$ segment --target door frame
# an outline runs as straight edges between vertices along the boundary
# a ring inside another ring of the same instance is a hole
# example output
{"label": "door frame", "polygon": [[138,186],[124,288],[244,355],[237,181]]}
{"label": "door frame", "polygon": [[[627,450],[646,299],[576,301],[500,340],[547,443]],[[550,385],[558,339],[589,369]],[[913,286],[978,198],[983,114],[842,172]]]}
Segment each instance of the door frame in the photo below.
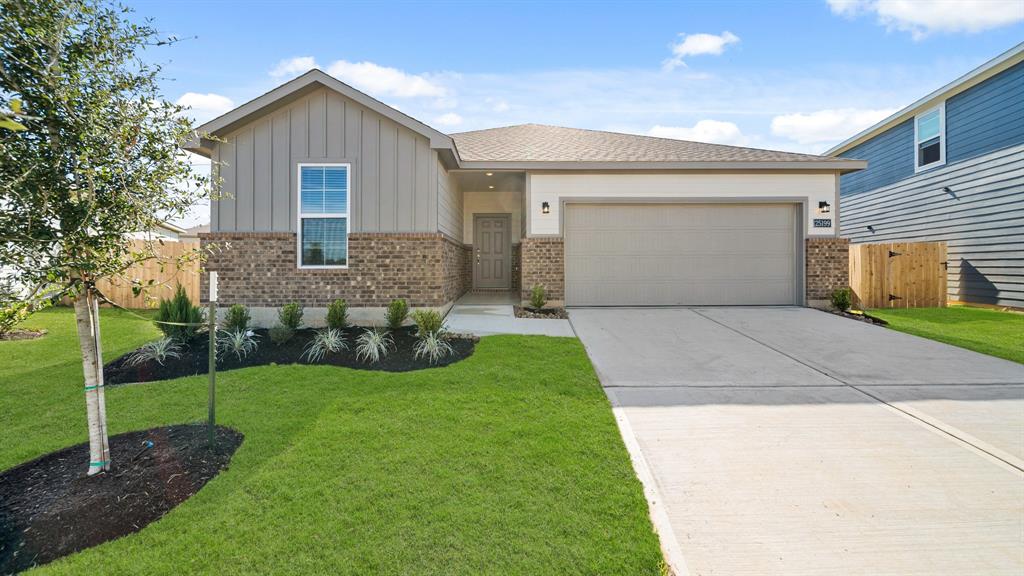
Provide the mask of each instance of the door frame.
{"label": "door frame", "polygon": [[[471,257],[473,260],[473,270],[472,279],[473,289],[491,290],[500,291],[508,291],[512,289],[512,257],[511,248],[512,244],[511,217],[511,213],[473,213],[473,249],[474,253]],[[505,277],[507,284],[503,287],[498,287],[478,288],[479,267],[476,264],[477,238],[479,218],[500,218],[505,220],[507,232],[506,253],[508,256],[505,267],[506,271]]]}

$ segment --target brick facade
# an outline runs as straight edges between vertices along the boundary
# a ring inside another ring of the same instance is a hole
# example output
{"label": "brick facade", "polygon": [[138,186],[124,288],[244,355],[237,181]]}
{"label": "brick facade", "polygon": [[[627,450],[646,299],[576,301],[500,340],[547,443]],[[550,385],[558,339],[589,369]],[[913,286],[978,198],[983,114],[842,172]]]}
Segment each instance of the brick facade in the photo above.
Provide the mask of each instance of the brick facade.
{"label": "brick facade", "polygon": [[[384,307],[394,298],[405,298],[412,307],[441,306],[456,299],[469,288],[465,272],[469,265],[470,253],[464,246],[439,233],[354,233],[349,235],[349,267],[345,269],[298,269],[296,237],[295,233],[229,232],[200,235],[202,248],[210,253],[205,268],[219,273],[219,300],[226,305],[240,303],[249,306],[276,307],[295,301],[307,307],[324,307],[337,298],[345,298],[350,307]],[[207,275],[202,274],[200,299],[208,298]]]}
{"label": "brick facade", "polygon": [[541,238],[523,238],[521,244],[521,293],[523,299],[528,299],[531,288],[536,284],[542,284],[546,288],[549,300],[564,301],[564,243],[561,237],[543,237]]}
{"label": "brick facade", "polygon": [[806,305],[816,307],[826,307],[830,305],[830,299],[833,289],[849,287],[849,258],[848,254],[849,240],[845,238],[831,237],[807,237],[806,242],[805,260],[806,266]]}
{"label": "brick facade", "polygon": [[512,262],[511,285],[511,292],[521,292],[522,286],[521,280],[522,278],[522,255],[521,244],[517,243],[512,245]]}

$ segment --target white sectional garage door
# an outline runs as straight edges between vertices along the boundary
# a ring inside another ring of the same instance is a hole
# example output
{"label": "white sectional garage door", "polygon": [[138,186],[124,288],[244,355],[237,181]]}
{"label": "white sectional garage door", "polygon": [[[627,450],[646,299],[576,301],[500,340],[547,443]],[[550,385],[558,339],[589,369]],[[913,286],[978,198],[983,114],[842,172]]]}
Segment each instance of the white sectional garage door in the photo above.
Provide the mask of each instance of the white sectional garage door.
{"label": "white sectional garage door", "polygon": [[566,304],[572,306],[642,305],[789,305],[798,303],[798,207],[792,204],[603,204],[571,203],[566,206],[564,217]]}

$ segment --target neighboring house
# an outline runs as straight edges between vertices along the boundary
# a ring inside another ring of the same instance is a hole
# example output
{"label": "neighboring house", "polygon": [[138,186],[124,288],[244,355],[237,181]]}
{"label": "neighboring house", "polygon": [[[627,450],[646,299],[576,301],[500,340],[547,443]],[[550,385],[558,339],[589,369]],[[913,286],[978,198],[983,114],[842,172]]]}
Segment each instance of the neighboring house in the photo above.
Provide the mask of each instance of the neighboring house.
{"label": "neighboring house", "polygon": [[406,298],[411,306],[445,308],[469,289],[527,291],[535,284],[544,284],[553,300],[571,305],[799,305],[824,303],[834,288],[847,285],[847,241],[838,238],[838,175],[866,167],[862,161],[531,124],[446,135],[315,69],[200,127],[188,149],[211,158],[223,184],[223,198],[211,203],[211,233],[199,235],[205,247],[217,243],[205,267],[219,272],[219,301],[246,304],[266,323],[274,307],[298,300],[317,316],[332,299],[345,298],[354,310],[377,313],[393,298]]}
{"label": "neighboring house", "polygon": [[187,231],[171,223],[162,221],[150,230],[128,234],[131,238],[141,240],[151,240],[178,241],[180,236]]}
{"label": "neighboring house", "polygon": [[1024,44],[1019,45],[826,152],[830,156],[868,160],[868,169],[841,177],[842,236],[856,243],[904,241],[946,241],[948,248],[948,291],[950,301],[1017,307],[1024,307]]}
{"label": "neighboring house", "polygon": [[210,232],[210,228],[209,224],[202,224],[185,229],[181,235],[179,236],[180,240],[187,241],[194,241],[198,240],[200,234],[206,234]]}

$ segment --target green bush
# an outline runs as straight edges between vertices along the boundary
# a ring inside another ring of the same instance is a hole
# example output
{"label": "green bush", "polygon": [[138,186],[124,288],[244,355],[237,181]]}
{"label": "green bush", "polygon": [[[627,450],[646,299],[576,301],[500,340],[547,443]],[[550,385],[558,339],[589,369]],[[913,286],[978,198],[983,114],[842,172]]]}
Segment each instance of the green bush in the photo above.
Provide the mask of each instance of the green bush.
{"label": "green bush", "polygon": [[328,328],[341,330],[348,326],[347,307],[347,302],[343,299],[336,299],[328,307],[326,322]]}
{"label": "green bush", "polygon": [[282,307],[279,311],[278,315],[280,324],[294,332],[302,325],[303,309],[301,305],[295,302],[292,302]]}
{"label": "green bush", "polygon": [[437,334],[443,330],[443,319],[441,315],[438,311],[430,309],[424,309],[413,312],[411,316],[417,327],[417,334],[421,336],[432,334]]}
{"label": "green bush", "polygon": [[531,289],[531,293],[529,302],[532,309],[542,309],[547,303],[547,295],[545,287],[540,284],[536,284]]}
{"label": "green bush", "polygon": [[831,295],[831,303],[836,309],[842,312],[846,312],[852,305],[852,290],[847,287],[845,288],[840,288],[833,291]]}
{"label": "green bush", "polygon": [[289,341],[295,335],[295,330],[281,324],[278,324],[269,329],[268,333],[271,340],[274,344],[279,346]]}
{"label": "green bush", "polygon": [[[203,321],[203,315],[201,309],[193,304],[186,293],[184,288],[178,284],[175,295],[170,299],[161,299],[155,319],[156,325],[166,336],[180,342],[186,342],[190,340],[196,335],[199,326]],[[190,326],[163,324],[162,322],[182,324],[195,324]]]}
{"label": "green bush", "polygon": [[244,332],[248,330],[251,319],[249,311],[244,305],[238,304],[234,304],[228,308],[227,312],[224,319],[222,329],[227,332]]}
{"label": "green bush", "polygon": [[393,330],[400,328],[408,316],[408,303],[403,299],[396,299],[391,301],[387,309],[386,315],[386,319],[388,327]]}

